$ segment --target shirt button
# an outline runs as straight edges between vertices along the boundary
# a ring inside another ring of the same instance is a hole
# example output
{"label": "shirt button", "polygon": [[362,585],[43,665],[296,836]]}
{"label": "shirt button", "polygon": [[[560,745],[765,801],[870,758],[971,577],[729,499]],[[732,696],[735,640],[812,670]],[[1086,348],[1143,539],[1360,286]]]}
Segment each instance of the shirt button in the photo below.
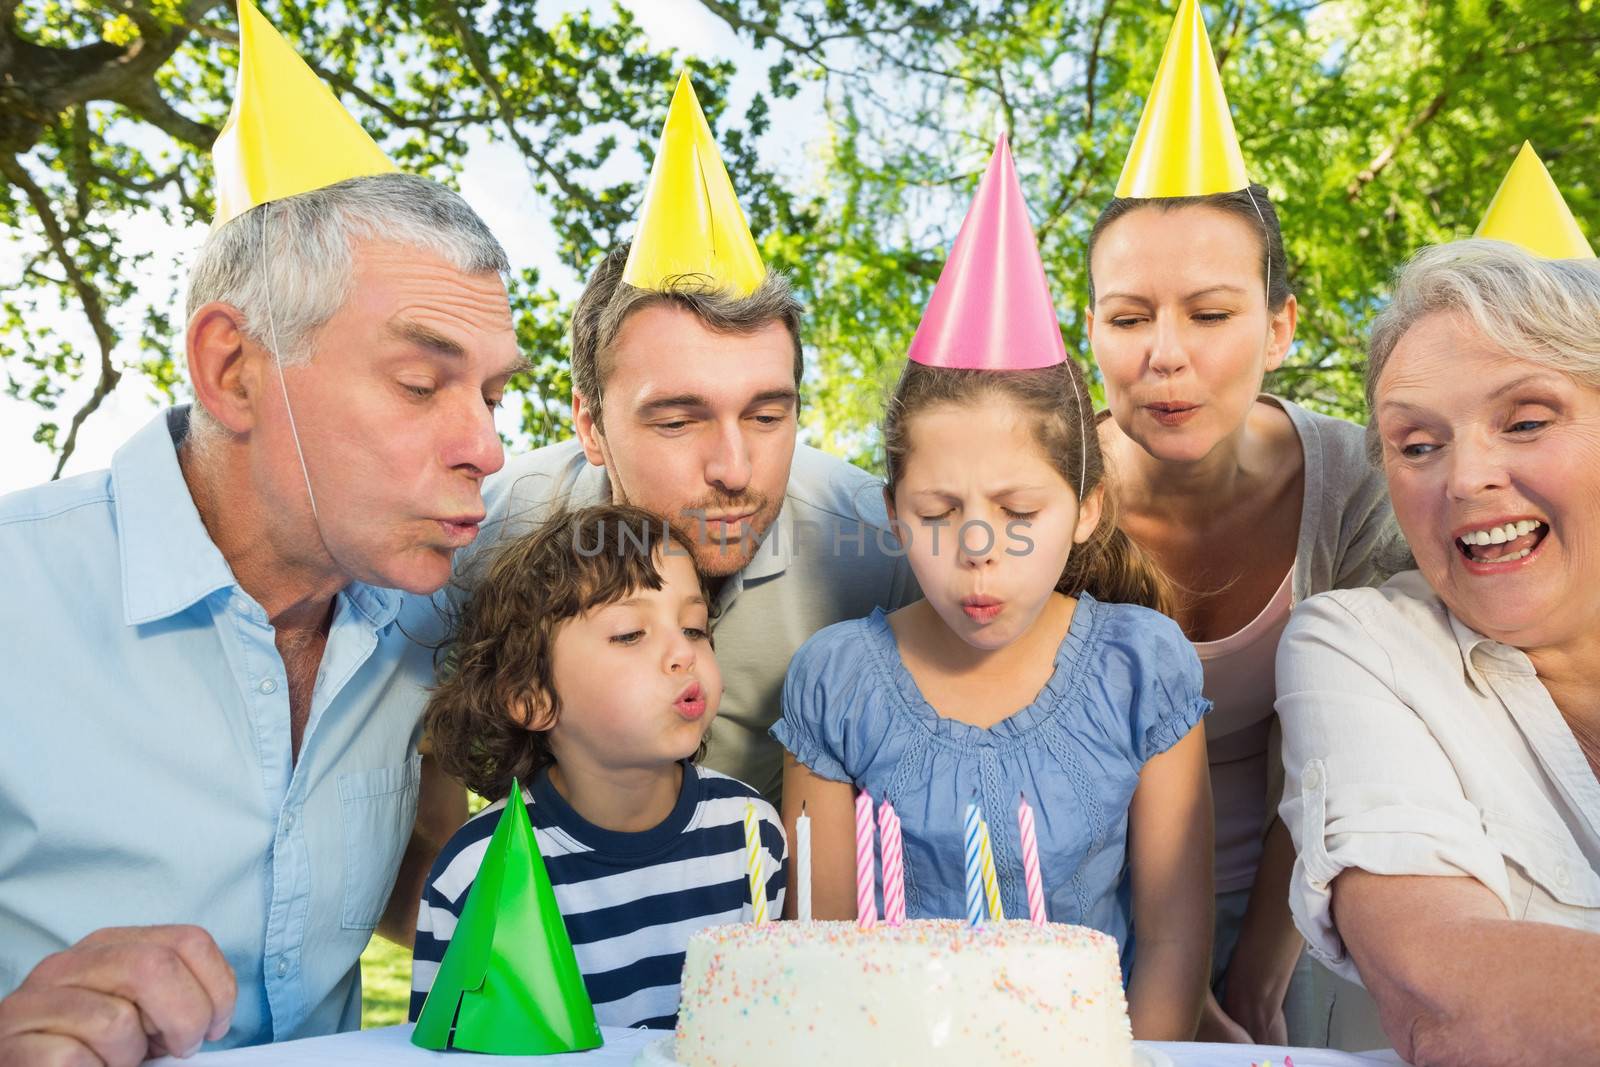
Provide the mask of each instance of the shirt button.
{"label": "shirt button", "polygon": [[1567,867],[1563,864],[1557,864],[1554,870],[1555,881],[1559,887],[1567,887],[1570,881],[1570,876]]}
{"label": "shirt button", "polygon": [[1303,776],[1303,783],[1305,788],[1313,791],[1319,789],[1322,784],[1322,773],[1319,767],[1313,766],[1306,769]]}
{"label": "shirt button", "polygon": [[293,827],[295,820],[295,814],[293,811],[285,812],[283,819],[284,828],[287,830]]}
{"label": "shirt button", "polygon": [[280,957],[276,969],[277,976],[282,977],[286,975],[289,969],[289,962],[286,958]]}
{"label": "shirt button", "polygon": [[258,686],[259,692],[263,694],[270,694],[276,691],[277,683],[272,679],[264,679]]}

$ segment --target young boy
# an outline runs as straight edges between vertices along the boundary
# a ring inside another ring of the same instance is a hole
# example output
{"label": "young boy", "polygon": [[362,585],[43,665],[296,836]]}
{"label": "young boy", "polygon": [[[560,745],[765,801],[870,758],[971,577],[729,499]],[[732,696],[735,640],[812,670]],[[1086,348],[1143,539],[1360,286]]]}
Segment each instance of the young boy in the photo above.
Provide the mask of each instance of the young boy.
{"label": "young boy", "polygon": [[559,515],[501,550],[464,609],[456,633],[456,669],[434,692],[426,713],[426,730],[442,767],[482,796],[502,798],[460,827],[433,864],[418,915],[410,1017],[418,1017],[514,779],[525,784],[522,794],[600,1024],[668,1028],[675,1025],[685,945],[690,934],[709,925],[751,920],[743,822],[747,802],[758,811],[770,917],[781,913],[786,845],[777,813],[752,787],[694,764],[723,691],[708,629],[708,601],[686,538],[646,511],[624,506],[597,506]]}

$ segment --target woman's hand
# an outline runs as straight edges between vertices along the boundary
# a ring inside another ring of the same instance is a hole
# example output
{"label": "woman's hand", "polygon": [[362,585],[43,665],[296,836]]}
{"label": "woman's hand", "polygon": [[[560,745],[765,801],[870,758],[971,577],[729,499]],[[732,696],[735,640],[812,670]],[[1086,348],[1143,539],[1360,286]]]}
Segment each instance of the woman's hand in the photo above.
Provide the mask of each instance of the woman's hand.
{"label": "woman's hand", "polygon": [[1208,990],[1206,996],[1196,1037],[1200,1042],[1251,1044],[1256,1043],[1249,1032],[1227,1014],[1212,992]]}
{"label": "woman's hand", "polygon": [[1229,961],[1221,1007],[1228,1017],[1244,1028],[1256,1044],[1287,1044],[1283,1004],[1293,973],[1303,949],[1303,941],[1294,925],[1288,905],[1289,883],[1295,858],[1292,839],[1281,820],[1274,819],[1268,832],[1236,946]]}

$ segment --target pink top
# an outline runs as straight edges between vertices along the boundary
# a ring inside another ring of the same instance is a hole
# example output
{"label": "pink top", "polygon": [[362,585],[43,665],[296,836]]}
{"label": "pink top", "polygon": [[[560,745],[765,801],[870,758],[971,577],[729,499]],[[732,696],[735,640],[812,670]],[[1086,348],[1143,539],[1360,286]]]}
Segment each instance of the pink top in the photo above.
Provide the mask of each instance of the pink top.
{"label": "pink top", "polygon": [[1254,620],[1232,635],[1212,642],[1194,642],[1204,671],[1204,694],[1215,705],[1205,720],[1215,815],[1215,889],[1218,893],[1249,888],[1253,883],[1267,823],[1269,736],[1276,694],[1274,665],[1278,642],[1291,614],[1293,570],[1292,566],[1274,595]]}

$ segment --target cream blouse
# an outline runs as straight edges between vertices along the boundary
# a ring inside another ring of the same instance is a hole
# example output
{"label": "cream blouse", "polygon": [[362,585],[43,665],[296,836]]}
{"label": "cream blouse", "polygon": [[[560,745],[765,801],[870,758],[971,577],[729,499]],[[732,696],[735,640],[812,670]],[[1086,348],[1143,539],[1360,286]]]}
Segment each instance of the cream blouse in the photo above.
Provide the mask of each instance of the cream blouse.
{"label": "cream blouse", "polygon": [[1511,917],[1600,932],[1600,783],[1524,652],[1481,636],[1452,616],[1416,570],[1401,573],[1379,588],[1337,590],[1315,596],[1297,606],[1278,651],[1276,670],[1286,784],[1280,811],[1298,850],[1290,890],[1293,915],[1313,954],[1346,978],[1360,980],[1332,920],[1330,882],[1352,866],[1377,874],[1469,876],[1495,893]]}

